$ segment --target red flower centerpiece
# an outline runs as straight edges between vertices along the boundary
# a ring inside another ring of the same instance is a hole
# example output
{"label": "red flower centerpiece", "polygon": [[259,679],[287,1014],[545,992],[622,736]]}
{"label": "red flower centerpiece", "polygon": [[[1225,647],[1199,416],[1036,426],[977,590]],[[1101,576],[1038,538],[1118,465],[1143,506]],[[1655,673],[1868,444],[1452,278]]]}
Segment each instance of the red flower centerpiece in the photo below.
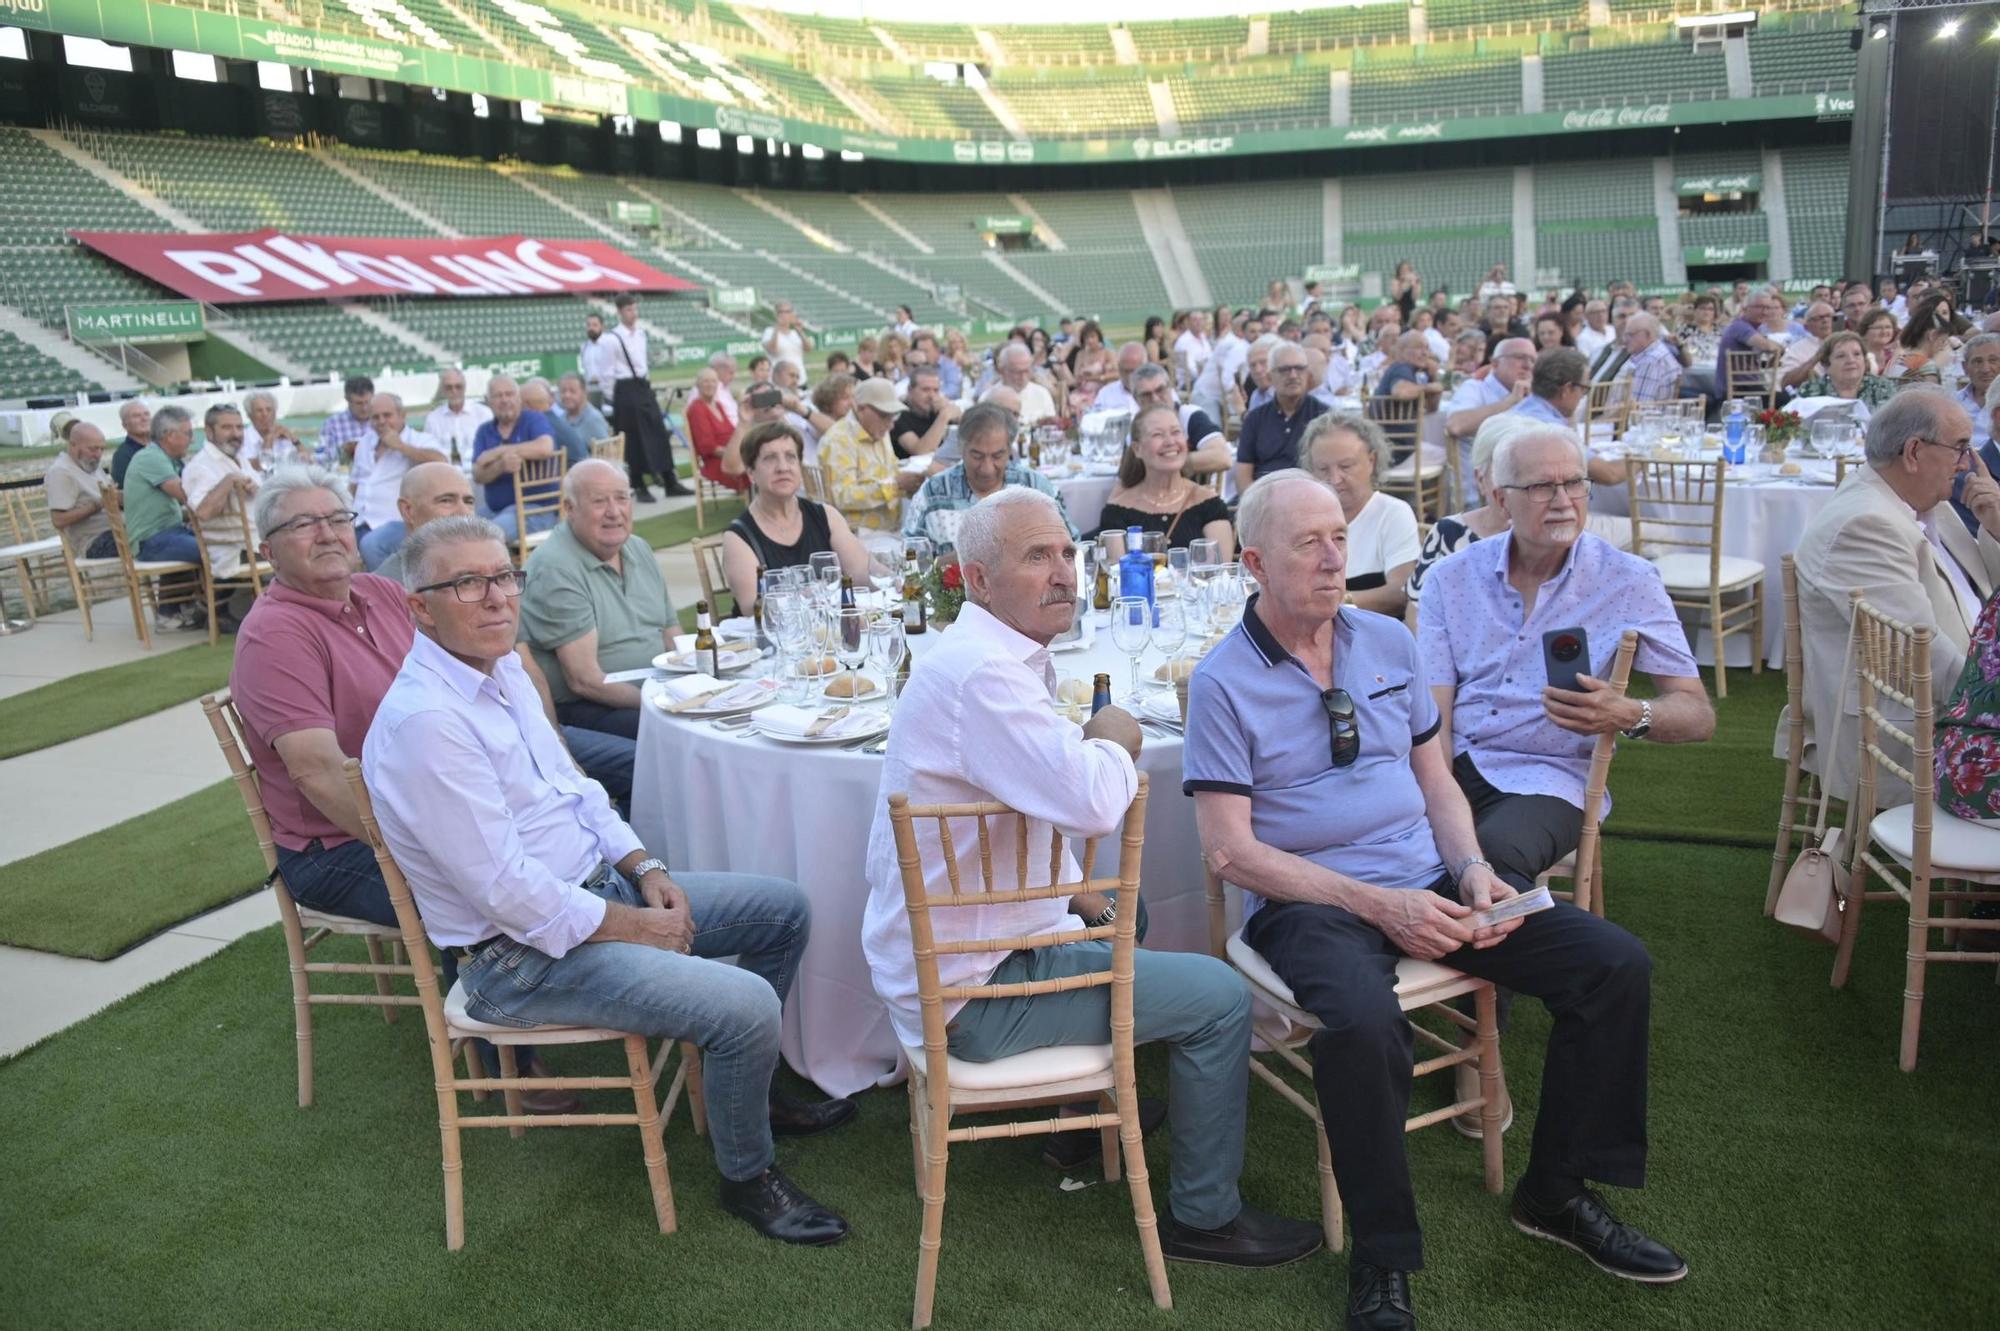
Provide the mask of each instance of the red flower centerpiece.
{"label": "red flower centerpiece", "polygon": [[932,621],[941,625],[953,622],[964,602],[964,583],[962,570],[956,559],[947,557],[935,562],[925,580],[925,588],[930,607],[929,615]]}

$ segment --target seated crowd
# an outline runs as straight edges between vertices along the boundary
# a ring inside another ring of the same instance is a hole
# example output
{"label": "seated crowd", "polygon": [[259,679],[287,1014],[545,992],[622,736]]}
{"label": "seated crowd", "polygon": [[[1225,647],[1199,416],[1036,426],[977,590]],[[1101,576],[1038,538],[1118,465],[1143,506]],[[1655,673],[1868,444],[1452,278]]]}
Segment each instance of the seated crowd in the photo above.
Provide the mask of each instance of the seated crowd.
{"label": "seated crowd", "polygon": [[[1902,332],[1881,346],[1867,283],[1815,293],[1795,311],[1750,285],[1649,310],[1627,284],[1534,308],[1498,275],[1459,307],[1399,269],[1396,296],[1371,314],[1306,305],[1191,313],[1113,350],[1087,321],[1059,340],[1022,328],[983,359],[910,323],[803,381],[812,339],[786,305],[740,386],[731,356],[701,368],[685,415],[699,476],[747,497],[722,536],[722,571],[739,610],[757,602],[759,574],[828,553],[861,582],[870,541],[924,540],[959,560],[967,604],[916,662],[889,733],[867,855],[861,948],[901,1045],[924,1043],[909,913],[886,797],[1011,805],[1032,839],[1113,832],[1138,792],[1142,729],[1115,704],[1076,727],[1054,710],[1050,642],[1072,625],[1079,533],[1050,480],[1015,451],[1022,430],[1085,410],[1129,413],[1129,436],[1101,523],[1112,555],[1133,525],[1238,562],[1255,593],[1190,677],[1182,783],[1208,864],[1243,893],[1243,936],[1320,1025],[1309,1046],[1335,1176],[1352,1220],[1347,1326],[1411,1328],[1424,1243],[1405,1147],[1413,1039],[1392,987],[1399,958],[1430,959],[1545,1003],[1552,1021],[1529,1160],[1512,1193],[1512,1224],[1635,1282],[1675,1282],[1689,1269],[1676,1251],[1616,1216],[1593,1186],[1645,1183],[1651,959],[1632,934],[1568,903],[1491,926],[1467,918],[1518,893],[1579,848],[1590,759],[1598,737],[1697,744],[1716,728],[1691,647],[1655,566],[1627,550],[1629,525],[1591,515],[1591,485],[1622,482],[1625,466],[1592,459],[1576,426],[1593,383],[1657,401],[1727,381],[1732,351],[1759,354],[1801,393],[1869,403],[1865,461],[1801,534],[1797,556],[1813,721],[1854,712],[1840,669],[1852,586],[1899,619],[1933,628],[1934,677],[1963,683],[1938,751],[1949,806],[1989,818],[2000,596],[1999,336],[1970,338],[1940,293],[1912,291]],[[767,1237],[814,1246],[841,1240],[848,1224],[777,1168],[771,1139],[837,1128],[856,1112],[849,1100],[802,1101],[773,1087],[783,1006],[813,922],[796,884],[725,872],[673,874],[627,823],[645,670],[680,622],[653,550],[632,526],[648,478],[679,486],[632,304],[612,330],[592,317],[577,375],[522,384],[496,374],[478,404],[454,369],[418,429],[399,398],[356,376],[310,455],[264,399],[207,410],[199,443],[187,410],[127,403],[110,478],[100,429],[75,422],[46,479],[55,525],[79,557],[114,555],[108,487],[122,487],[125,535],[138,558],[271,567],[264,594],[221,608],[239,628],[232,679],[287,888],[303,907],[388,925],[395,915],[342,770],[359,758],[390,847],[471,1016],[490,1023],[576,1023],[699,1043],[723,1206]],[[1255,1268],[1299,1260],[1320,1248],[1320,1225],[1266,1213],[1242,1197],[1252,998],[1224,960],[1141,948],[1136,957],[1134,1039],[1167,1044],[1171,1170],[1160,1244],[1169,1258]],[[1107,991],[1094,988],[958,1005],[948,1050],[967,1063],[1110,1037]],[[1396,459],[1375,403],[1414,399],[1468,446],[1473,494],[1427,531],[1384,483]],[[937,954],[944,984],[1004,987],[1104,969],[1109,942]],[[1116,917],[1106,897],[982,906],[935,919],[938,938],[1034,938]],[[521,527],[515,476],[560,455],[560,509]],[[1573,689],[1545,685],[1542,636],[1581,627],[1591,650]],[[1627,629],[1652,696],[1630,698],[1606,682]],[[957,878],[934,829],[917,833],[934,890]],[[1827,783],[1840,791],[1853,755],[1820,735]],[[627,435],[626,469],[590,454],[614,423]],[[530,1113],[576,1113],[569,1091],[525,1095]],[[1040,885],[1081,876],[1068,859],[1029,870]],[[521,568],[513,547],[546,531]]]}

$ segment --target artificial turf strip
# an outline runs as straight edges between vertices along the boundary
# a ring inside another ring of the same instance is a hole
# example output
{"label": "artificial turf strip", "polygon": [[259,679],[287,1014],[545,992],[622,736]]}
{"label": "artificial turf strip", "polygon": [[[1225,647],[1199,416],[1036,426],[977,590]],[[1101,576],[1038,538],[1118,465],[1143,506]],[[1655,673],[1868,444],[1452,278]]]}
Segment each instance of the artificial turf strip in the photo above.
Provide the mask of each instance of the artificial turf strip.
{"label": "artificial turf strip", "polygon": [[[1787,694],[1783,672],[1768,670],[1756,677],[1746,669],[1731,669],[1728,678],[1730,693],[1726,699],[1714,699],[1713,670],[1703,670],[1704,681],[1718,716],[1714,737],[1701,744],[1671,745],[1621,740],[1609,775],[1613,810],[1602,826],[1607,837],[1699,842],[1750,847],[1771,846],[1782,792],[1783,766],[1772,754],[1773,735]],[[1636,679],[1634,696],[1651,694],[1649,682]]]}
{"label": "artificial turf strip", "polygon": [[[225,687],[233,658],[233,638],[224,638],[212,646],[204,642],[167,651],[164,643],[147,657],[76,675],[0,699],[0,759],[28,753],[141,718]],[[113,602],[98,610],[99,633],[117,625],[104,611],[123,613],[123,605]]]}
{"label": "artificial turf strip", "polygon": [[[282,943],[269,929],[0,1066],[0,1138],[9,1142],[8,1186],[0,1191],[0,1304],[18,1326],[596,1325],[890,1328],[907,1324],[918,1245],[905,1100],[901,1087],[865,1093],[858,1122],[826,1137],[779,1145],[786,1171],[853,1221],[853,1236],[837,1249],[802,1250],[766,1243],[717,1209],[713,1158],[681,1112],[666,1135],[681,1230],[658,1235],[631,1129],[466,1133],[467,1246],[444,1250],[436,1113],[421,1023],[409,1012],[390,1028],[369,1008],[316,1010],[317,1105],[296,1109],[292,1020]],[[1441,1126],[1408,1139],[1430,1262],[1414,1288],[1424,1327],[1487,1331],[1628,1328],[1967,1327],[1992,1325],[1991,1241],[2000,1224],[1991,1113],[2000,1096],[2000,1013],[1988,968],[1933,967],[1918,1072],[1895,1070],[1903,930],[1892,907],[1870,907],[1851,988],[1826,987],[1831,953],[1760,918],[1766,858],[1745,850],[1619,841],[1608,852],[1615,917],[1647,940],[1655,956],[1650,1188],[1611,1194],[1613,1206],[1684,1252],[1693,1275],[1672,1288],[1629,1285],[1510,1228],[1504,1199],[1481,1190],[1478,1147]],[[1337,1326],[1345,1287],[1345,1259],[1326,1255],[1262,1274],[1172,1265],[1173,1315],[1150,1305],[1124,1185],[1063,1192],[1031,1142],[1001,1141],[953,1148],[936,1323],[939,1328],[1284,1328]],[[1260,1206],[1305,1219],[1318,1215],[1312,1139],[1302,1117],[1253,1081],[1243,1195]],[[1503,1044],[1520,1118],[1506,1139],[1509,1185],[1525,1164],[1548,1019],[1525,999]],[[559,1070],[620,1071],[614,1049],[548,1051]],[[1147,1144],[1157,1206],[1166,1202],[1169,1132]],[[1140,1066],[1148,1090],[1162,1091],[1164,1059],[1148,1049]],[[593,1108],[617,1110],[617,1093],[591,1092]],[[1418,1090],[1419,1108],[1441,1103],[1439,1086]]]}
{"label": "artificial turf strip", "polygon": [[0,943],[95,960],[109,959],[175,924],[258,889],[265,871],[234,782],[226,780],[93,834],[0,867]]}

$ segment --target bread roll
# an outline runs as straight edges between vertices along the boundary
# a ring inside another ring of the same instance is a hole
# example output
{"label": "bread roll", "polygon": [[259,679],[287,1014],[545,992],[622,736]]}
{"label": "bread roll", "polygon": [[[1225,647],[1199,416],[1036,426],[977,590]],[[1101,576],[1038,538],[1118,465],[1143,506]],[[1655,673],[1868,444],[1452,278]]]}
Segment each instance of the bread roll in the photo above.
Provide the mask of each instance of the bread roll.
{"label": "bread roll", "polygon": [[1057,700],[1066,704],[1089,704],[1093,697],[1093,684],[1082,679],[1071,678],[1062,680],[1058,685]]}
{"label": "bread roll", "polygon": [[1157,668],[1154,673],[1156,679],[1165,682],[1177,682],[1189,678],[1198,664],[1192,657],[1177,657]]}
{"label": "bread roll", "polygon": [[823,691],[829,697],[849,698],[866,696],[879,690],[874,681],[862,675],[849,673],[843,674],[828,682]]}
{"label": "bread roll", "polygon": [[839,663],[834,656],[829,654],[816,657],[807,657],[801,661],[800,670],[803,675],[818,676],[836,673],[839,669]]}

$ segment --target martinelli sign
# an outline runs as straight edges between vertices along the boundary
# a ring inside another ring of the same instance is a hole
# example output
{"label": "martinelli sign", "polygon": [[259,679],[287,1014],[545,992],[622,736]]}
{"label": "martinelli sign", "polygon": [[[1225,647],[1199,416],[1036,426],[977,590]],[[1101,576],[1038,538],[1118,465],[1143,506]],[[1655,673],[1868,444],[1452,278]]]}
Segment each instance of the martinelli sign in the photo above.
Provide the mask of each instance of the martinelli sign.
{"label": "martinelli sign", "polygon": [[186,343],[207,339],[203,307],[196,301],[174,301],[106,304],[79,304],[65,306],[69,334],[76,342],[90,344],[177,342]]}
{"label": "martinelli sign", "polygon": [[268,229],[253,233],[205,234],[71,232],[78,240],[185,297],[218,304],[298,300],[333,300],[371,296],[499,296],[614,291],[678,292],[697,289],[602,242],[504,237],[436,239],[295,236]]}

